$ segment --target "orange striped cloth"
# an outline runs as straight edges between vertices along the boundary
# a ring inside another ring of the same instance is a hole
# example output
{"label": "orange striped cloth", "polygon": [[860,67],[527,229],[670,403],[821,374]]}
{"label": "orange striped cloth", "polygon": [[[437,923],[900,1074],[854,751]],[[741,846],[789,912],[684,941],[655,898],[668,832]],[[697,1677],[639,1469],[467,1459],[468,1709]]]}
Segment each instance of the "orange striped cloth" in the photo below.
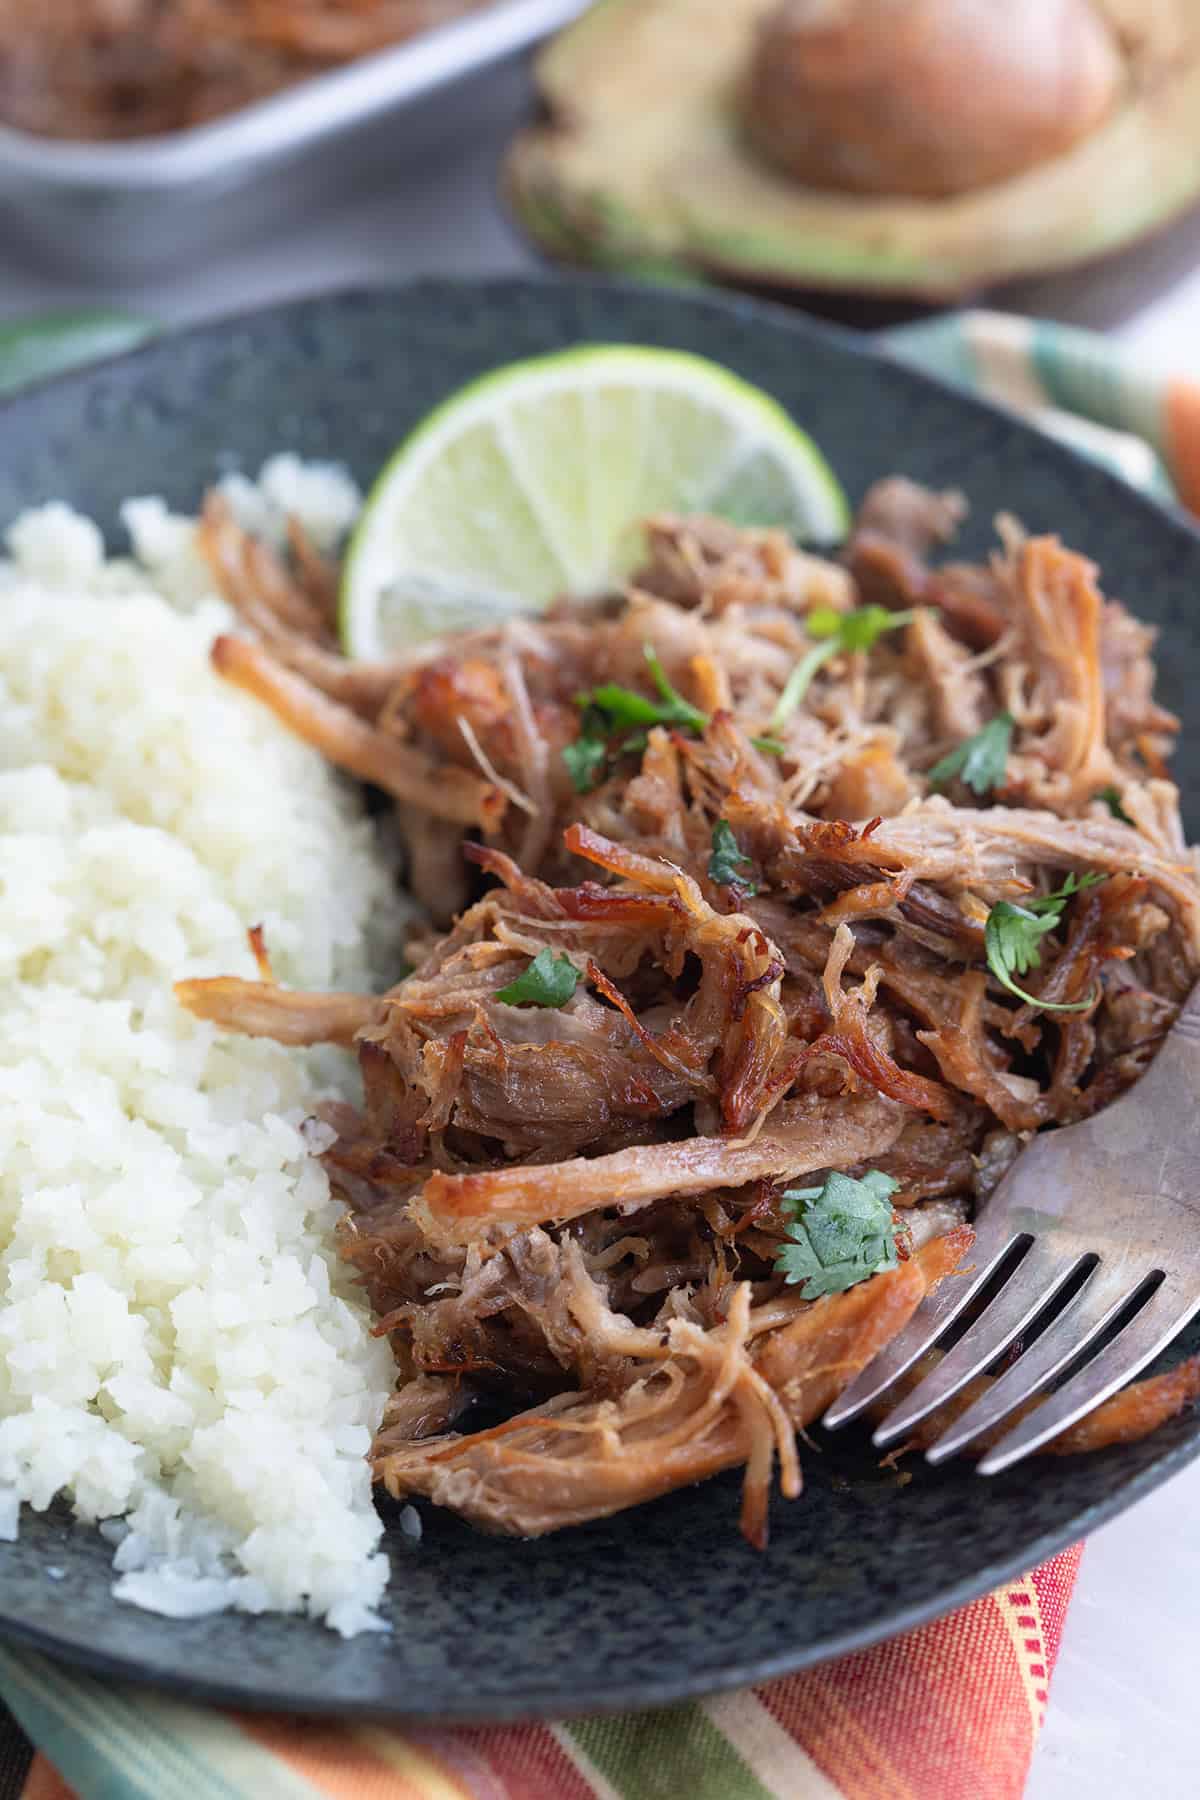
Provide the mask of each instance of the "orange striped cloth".
{"label": "orange striped cloth", "polygon": [[[1018,1800],[1024,1788],[1080,1555],[1078,1547],[948,1617],[865,1651],[756,1689],[655,1711],[555,1724],[407,1729],[291,1718],[213,1715],[131,1688],[120,1693],[137,1711],[138,1776],[134,1779],[117,1740],[92,1740],[60,1774],[42,1754],[30,1766],[21,1800],[108,1800],[109,1796],[235,1795],[249,1800],[520,1800],[795,1800]],[[177,1753],[184,1744],[193,1752],[194,1770],[181,1782]],[[96,1682],[96,1693],[111,1699],[112,1689]]]}
{"label": "orange striped cloth", "polygon": [[1137,485],[1166,499],[1175,498],[1200,515],[1200,381],[1151,371],[1100,334],[1055,322],[979,309],[932,316],[881,335],[894,354],[1014,410]]}
{"label": "orange striped cloth", "polygon": [[1200,382],[1177,378],[1166,385],[1166,424],[1172,452],[1171,469],[1179,496],[1192,512],[1200,514]]}

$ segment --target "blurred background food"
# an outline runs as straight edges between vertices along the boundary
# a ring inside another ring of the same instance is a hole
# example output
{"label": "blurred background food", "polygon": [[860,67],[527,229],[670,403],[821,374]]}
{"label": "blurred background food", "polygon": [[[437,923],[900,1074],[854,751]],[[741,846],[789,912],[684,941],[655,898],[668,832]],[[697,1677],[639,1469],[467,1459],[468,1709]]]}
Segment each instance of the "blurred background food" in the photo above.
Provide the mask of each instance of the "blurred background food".
{"label": "blurred background food", "polygon": [[491,0],[43,0],[34,8],[25,0],[2,0],[0,7],[0,122],[38,135],[73,140],[123,139],[176,131],[218,117],[325,70],[405,40],[488,4]]}
{"label": "blurred background food", "polygon": [[[66,307],[135,303],[182,317],[293,293],[322,279],[385,280],[430,270],[528,268],[535,259],[653,280],[726,283],[780,295],[855,324],[889,323],[929,305],[971,297],[1093,324],[1113,323],[1200,261],[1200,0],[597,0],[177,0],[0,0],[0,259],[8,261],[0,314],[60,297]],[[1196,229],[1159,229],[1190,211]]]}
{"label": "blurred background food", "polygon": [[[278,265],[291,232],[360,212],[367,197],[383,195],[392,210],[485,142],[491,168],[526,104],[523,52],[579,14],[585,0],[43,0],[0,0],[0,256],[7,237],[19,262],[53,271],[70,282],[70,305],[144,289],[148,280],[200,279],[233,249],[252,247]],[[0,308],[21,299],[0,289]]]}
{"label": "blurred background food", "polygon": [[782,0],[602,0],[543,53],[536,72],[546,117],[518,138],[507,161],[506,192],[524,228],[551,256],[617,269],[724,277],[783,287],[825,287],[945,298],[1035,270],[1056,269],[1099,257],[1166,222],[1200,193],[1200,0]]}

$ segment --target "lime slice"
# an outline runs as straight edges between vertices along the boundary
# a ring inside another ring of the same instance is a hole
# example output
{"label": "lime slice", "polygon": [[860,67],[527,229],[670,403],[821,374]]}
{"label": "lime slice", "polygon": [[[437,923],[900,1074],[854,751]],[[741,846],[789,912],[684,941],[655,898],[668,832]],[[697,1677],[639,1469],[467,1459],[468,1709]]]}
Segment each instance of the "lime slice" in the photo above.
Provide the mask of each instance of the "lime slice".
{"label": "lime slice", "polygon": [[543,607],[564,592],[580,597],[605,592],[629,574],[640,556],[640,520],[659,510],[712,512],[745,523],[777,524],[808,540],[827,541],[844,535],[849,517],[845,496],[816,446],[769,396],[713,362],[683,352],[615,345],[586,346],[506,366],[462,388],[432,412],[395,452],[373,487],[350,546],[342,588],[341,633],[347,654],[367,659],[384,655],[440,633]]}

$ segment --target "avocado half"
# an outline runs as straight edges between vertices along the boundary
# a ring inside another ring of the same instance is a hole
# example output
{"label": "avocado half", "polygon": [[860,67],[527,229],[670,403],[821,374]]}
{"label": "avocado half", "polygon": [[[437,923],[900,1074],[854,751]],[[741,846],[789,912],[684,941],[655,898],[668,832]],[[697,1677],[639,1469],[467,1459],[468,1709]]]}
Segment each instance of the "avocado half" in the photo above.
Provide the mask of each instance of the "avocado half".
{"label": "avocado half", "polygon": [[1097,0],[1117,33],[1127,69],[1120,100],[1103,124],[1065,152],[1011,179],[955,196],[923,199],[817,191],[773,170],[749,145],[739,117],[739,99],[757,31],[776,0],[601,0],[541,53],[536,74],[547,117],[518,137],[508,155],[503,184],[514,213],[543,249],[565,260],[667,279],[737,279],[788,288],[820,287],[947,300],[996,282],[1098,259],[1165,224],[1200,196],[1200,0]]}

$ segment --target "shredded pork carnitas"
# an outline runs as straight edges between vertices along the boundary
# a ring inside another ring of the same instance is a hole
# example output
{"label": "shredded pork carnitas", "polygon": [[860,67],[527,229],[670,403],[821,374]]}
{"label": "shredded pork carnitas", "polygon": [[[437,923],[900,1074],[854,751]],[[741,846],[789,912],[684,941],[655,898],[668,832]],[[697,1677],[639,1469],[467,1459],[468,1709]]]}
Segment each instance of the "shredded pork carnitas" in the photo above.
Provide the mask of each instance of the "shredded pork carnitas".
{"label": "shredded pork carnitas", "polygon": [[[214,664],[345,770],[391,796],[411,887],[433,924],[408,947],[414,966],[387,995],[301,994],[277,986],[259,941],[261,979],[182,982],[183,1003],[225,1028],[294,1042],[354,1044],[362,1067],[363,1107],[331,1109],[325,1164],[347,1207],[342,1240],[396,1353],[399,1381],[372,1458],[392,1495],[424,1494],[489,1528],[529,1535],[608,1514],[728,1467],[745,1466],[743,1531],[763,1543],[772,1469],[798,1493],[797,1436],[970,1251],[970,1219],[1033,1131],[1087,1117],[1143,1072],[1200,970],[1200,886],[1165,767],[1177,722],[1153,702],[1152,632],[1097,589],[1095,568],[1072,551],[1001,520],[1001,548],[986,566],[930,562],[962,517],[961,501],[892,478],[869,494],[840,563],[806,555],[781,534],[704,518],[651,520],[646,563],[627,590],[424,645],[385,664],[347,663],[332,640],[333,573],[295,533],[288,561],[246,538],[218,494],[206,504],[201,544],[244,629],[216,642]],[[790,1186],[817,1189],[833,1173],[891,1178],[899,1261],[841,1290],[810,1299],[781,1272]],[[1146,1430],[1196,1392],[1186,1371],[1117,1397],[1057,1449],[1087,1448]],[[993,907],[1048,899],[1022,998],[998,979],[984,928]],[[868,605],[886,609],[867,648],[829,643],[844,618]],[[615,685],[662,712],[631,731],[599,693]],[[988,780],[967,777],[964,746],[1003,730]],[[527,991],[534,966],[567,973],[562,992]],[[798,693],[795,672],[818,641],[831,645]]]}

